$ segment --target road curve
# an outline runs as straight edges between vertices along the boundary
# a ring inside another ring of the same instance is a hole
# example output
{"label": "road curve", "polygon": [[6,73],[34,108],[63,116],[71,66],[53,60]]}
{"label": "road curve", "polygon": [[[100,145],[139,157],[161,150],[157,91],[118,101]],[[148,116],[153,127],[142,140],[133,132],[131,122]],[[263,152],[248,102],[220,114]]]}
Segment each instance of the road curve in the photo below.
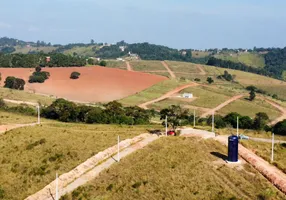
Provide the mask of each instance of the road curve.
{"label": "road curve", "polygon": [[261,98],[271,105],[276,108],[281,112],[281,116],[272,121],[269,125],[275,125],[277,123],[286,119],[286,109],[281,106],[278,104],[265,98]]}
{"label": "road curve", "polygon": [[221,109],[234,101],[235,101],[243,97],[245,95],[243,94],[235,96],[221,104],[215,108],[210,110],[210,111],[207,112],[201,115],[203,116],[200,117],[204,118],[210,115],[212,115],[212,113],[217,111]]}
{"label": "road curve", "polygon": [[169,67],[165,61],[163,61],[161,62],[168,72],[170,74],[171,78],[176,78],[175,74],[174,73]]}
{"label": "road curve", "polygon": [[177,88],[171,91],[170,91],[162,96],[158,98],[147,102],[139,105],[138,106],[144,109],[148,109],[148,107],[147,106],[154,103],[161,101],[168,98],[173,95],[187,88],[192,87],[198,86],[198,84],[196,83],[189,83],[191,84],[184,85]]}

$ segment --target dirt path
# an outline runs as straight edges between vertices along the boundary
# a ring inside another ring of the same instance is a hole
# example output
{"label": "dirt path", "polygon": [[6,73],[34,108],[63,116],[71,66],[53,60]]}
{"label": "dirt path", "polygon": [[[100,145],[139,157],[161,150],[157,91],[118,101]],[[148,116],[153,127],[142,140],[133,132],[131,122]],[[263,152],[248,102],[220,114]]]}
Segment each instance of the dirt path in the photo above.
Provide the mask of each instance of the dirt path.
{"label": "dirt path", "polygon": [[4,125],[0,125],[0,135],[8,131],[19,128],[24,127],[32,126],[36,126],[38,124],[36,123],[32,123],[28,124],[14,124]]}
{"label": "dirt path", "polygon": [[16,104],[25,104],[33,106],[37,106],[40,104],[31,102],[23,101],[14,100],[6,99],[2,99],[6,102]]}
{"label": "dirt path", "polygon": [[198,74],[202,75],[206,75],[206,73],[202,66],[201,65],[197,65],[198,70],[199,68],[200,73]]}
{"label": "dirt path", "polygon": [[[99,176],[100,173],[104,170],[108,168],[112,165],[117,162],[117,157],[115,154],[114,158],[111,156],[107,159],[94,167],[93,168],[77,178],[66,184],[63,183],[64,181],[59,178],[59,197],[64,196],[64,195],[73,191],[77,188],[83,185]],[[157,135],[152,135],[148,134],[148,137],[146,137],[142,140],[123,149],[120,153],[120,159],[121,159],[136,151],[141,149],[159,138]],[[53,200],[49,192],[49,188],[53,196],[55,196],[55,184],[51,183],[50,185],[37,193],[25,199],[28,200]]]}
{"label": "dirt path", "polygon": [[165,61],[163,61],[161,62],[168,72],[170,74],[171,78],[176,78],[175,74],[173,72],[169,67]]}
{"label": "dirt path", "polygon": [[[248,139],[259,142],[272,143],[272,139],[260,138],[255,138],[251,137]],[[282,144],[280,143],[286,143],[286,141],[280,140],[275,140],[274,143]]]}
{"label": "dirt path", "polygon": [[261,98],[271,105],[276,108],[281,112],[281,116],[272,121],[269,125],[274,125],[279,122],[284,120],[285,118],[286,120],[286,109],[281,106],[278,104],[265,98],[259,97],[260,98]]}
{"label": "dirt path", "polygon": [[194,87],[198,85],[197,83],[192,83],[190,84],[184,85],[177,88],[171,91],[170,91],[162,96],[158,98],[147,102],[139,105],[138,106],[145,109],[149,109],[148,108],[147,106],[154,103],[161,101],[168,98],[177,93],[185,89],[190,87]]}
{"label": "dirt path", "polygon": [[130,71],[134,71],[131,66],[130,63],[131,62],[126,61],[127,70]]}
{"label": "dirt path", "polygon": [[212,115],[212,113],[217,111],[221,109],[234,101],[235,101],[243,97],[245,95],[243,94],[235,96],[221,104],[215,108],[210,110],[211,111],[209,111],[205,113],[201,116],[202,118],[206,117],[210,115]]}

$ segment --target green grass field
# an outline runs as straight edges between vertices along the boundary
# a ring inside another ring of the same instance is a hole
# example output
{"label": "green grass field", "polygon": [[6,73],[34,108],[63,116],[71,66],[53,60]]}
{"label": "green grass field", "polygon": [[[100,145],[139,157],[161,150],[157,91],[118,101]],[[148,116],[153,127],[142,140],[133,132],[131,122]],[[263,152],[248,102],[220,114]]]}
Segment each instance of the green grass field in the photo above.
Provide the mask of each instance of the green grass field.
{"label": "green grass field", "polygon": [[22,91],[9,89],[1,87],[0,88],[0,97],[4,99],[16,100],[21,101],[26,101],[35,103],[39,103],[43,105],[49,105],[56,99],[46,96],[39,95],[32,93],[30,93],[26,91]]}
{"label": "green grass field", "polygon": [[157,98],[170,91],[182,85],[187,84],[187,82],[183,82],[176,80],[168,80],[161,82],[143,91],[136,94],[123,99],[118,102],[122,103],[124,105],[132,105],[130,106],[138,105]]}
{"label": "green grass field", "polygon": [[130,64],[132,67],[134,71],[167,71],[160,61],[131,61]]}
{"label": "green grass field", "polygon": [[53,46],[49,47],[25,47],[27,46],[23,47],[17,46],[15,47],[16,51],[12,53],[18,53],[27,54],[32,51],[39,52],[43,51],[45,53],[49,53],[57,49],[57,47],[51,47]]}
{"label": "green grass field", "polygon": [[[73,124],[53,122],[51,123],[46,123],[42,125],[34,127],[29,127],[17,129],[10,131],[0,137],[0,146],[1,150],[0,159],[0,171],[1,177],[0,182],[0,186],[5,192],[5,199],[18,200],[23,199],[41,189],[54,180],[56,171],[60,175],[69,171],[89,158],[99,152],[116,144],[117,142],[117,135],[120,135],[121,139],[132,138],[139,134],[146,133],[148,129],[152,129],[152,126],[136,126],[104,125],[95,125]],[[157,126],[153,125],[156,129],[160,129],[161,125]]]}
{"label": "green grass field", "polygon": [[254,118],[256,113],[260,112],[264,112],[267,113],[270,119],[273,120],[280,116],[281,115],[279,111],[263,100],[257,99],[255,101],[251,102],[247,100],[241,99],[238,100],[233,102],[218,111],[219,114],[225,115],[231,112],[236,112],[242,115],[247,116]]}
{"label": "green grass field", "polygon": [[206,57],[210,55],[210,53],[205,51],[192,51],[192,57],[197,58],[201,58]]}
{"label": "green grass field", "polygon": [[116,68],[123,69],[127,70],[127,67],[125,62],[121,61],[112,60],[108,60],[107,63],[106,67],[112,68]]}
{"label": "green grass field", "polygon": [[95,56],[95,52],[92,49],[97,46],[93,45],[95,46],[90,45],[92,46],[88,46],[82,47],[76,46],[71,49],[65,50],[63,53],[67,55],[73,55],[75,53],[81,56],[86,56],[91,57]]}
{"label": "green grass field", "polygon": [[[254,141],[248,140],[250,141],[242,141],[242,144],[249,149],[253,150],[255,153],[261,157],[269,162],[271,162],[271,152],[272,144],[270,143],[260,142]],[[274,147],[274,162],[273,164],[283,171],[285,174],[286,172],[286,144],[275,144]]]}
{"label": "green grass field", "polygon": [[149,145],[145,148],[132,154],[127,157],[122,159],[120,163],[115,164],[109,169],[100,174],[100,176],[86,185],[77,189],[73,193],[62,198],[64,200],[112,199],[114,200],[125,199],[172,199],[176,200],[187,199],[211,199],[215,200],[230,199],[285,199],[285,196],[273,186],[261,175],[247,163],[237,167],[231,167],[226,165],[224,159],[227,154],[227,148],[215,141],[211,140],[204,140],[193,138],[183,138],[176,137],[172,138],[162,138]]}
{"label": "green grass field", "polygon": [[24,115],[18,114],[13,113],[0,110],[0,125],[15,124],[22,124],[33,123],[37,122],[37,117]]}
{"label": "green grass field", "polygon": [[265,61],[263,56],[259,54],[251,53],[238,53],[240,54],[234,53],[232,54],[228,53],[230,54],[216,55],[215,57],[225,60],[229,60],[235,62],[240,62],[245,64],[249,66],[263,68],[265,65]]}
{"label": "green grass field", "polygon": [[200,70],[198,69],[196,64],[184,62],[168,61],[166,61],[166,62],[171,70],[174,72],[192,73],[200,73]]}

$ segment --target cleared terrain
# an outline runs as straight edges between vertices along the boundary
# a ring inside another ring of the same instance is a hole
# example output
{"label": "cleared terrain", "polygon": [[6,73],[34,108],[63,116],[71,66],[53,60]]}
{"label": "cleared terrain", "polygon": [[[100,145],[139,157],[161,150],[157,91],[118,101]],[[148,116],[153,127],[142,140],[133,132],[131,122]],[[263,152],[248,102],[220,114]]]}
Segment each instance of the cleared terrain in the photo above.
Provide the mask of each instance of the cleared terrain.
{"label": "cleared terrain", "polygon": [[218,199],[285,199],[285,196],[274,187],[261,175],[249,165],[245,163],[237,166],[229,166],[224,162],[227,152],[227,148],[223,146],[218,142],[210,140],[203,140],[196,138],[163,138],[156,141],[142,150],[138,151],[116,163],[103,173],[96,179],[85,186],[79,188],[62,199],[68,200],[107,199]]}
{"label": "cleared terrain", "polygon": [[[26,68],[1,68],[0,71],[2,75],[2,86],[6,76],[14,76],[26,80],[25,90],[46,95],[52,95],[59,98],[60,97],[82,102],[106,102],[123,98],[141,91],[157,83],[167,79],[165,77],[135,72],[130,72],[123,70],[100,67],[75,67],[71,68],[45,68],[44,71],[50,72],[50,78],[41,84],[36,83],[30,84],[27,81],[34,69]],[[81,75],[79,79],[75,80],[70,79],[70,74],[75,71],[79,72]]]}

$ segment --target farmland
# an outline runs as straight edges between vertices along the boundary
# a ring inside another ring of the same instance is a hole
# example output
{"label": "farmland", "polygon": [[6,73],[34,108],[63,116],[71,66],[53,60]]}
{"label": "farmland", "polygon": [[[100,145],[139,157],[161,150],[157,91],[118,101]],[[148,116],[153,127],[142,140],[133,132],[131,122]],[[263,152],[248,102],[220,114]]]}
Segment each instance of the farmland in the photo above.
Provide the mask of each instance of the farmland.
{"label": "farmland", "polygon": [[261,175],[248,164],[232,167],[227,166],[223,160],[227,152],[226,148],[216,141],[185,138],[162,138],[143,149],[125,158],[119,163],[114,164],[111,168],[100,174],[98,178],[84,186],[77,189],[73,193],[62,198],[66,200],[107,199],[211,199],[283,199],[286,197],[275,188]]}
{"label": "farmland", "polygon": [[53,180],[56,172],[62,174],[69,171],[90,157],[103,150],[116,144],[117,140],[117,135],[120,135],[121,139],[132,138],[153,128],[158,129],[162,126],[130,126],[108,125],[97,125],[67,124],[50,121],[39,126],[16,129],[8,132],[0,137],[0,144],[1,152],[0,159],[1,163],[0,170],[1,175],[0,186],[5,192],[5,199],[23,199],[29,195],[35,193]]}
{"label": "farmland", "polygon": [[[0,71],[2,74],[2,84],[7,76],[15,76],[24,79],[27,83],[25,87],[25,90],[48,95],[65,98],[76,101],[85,102],[106,102],[123,98],[141,91],[157,83],[167,79],[164,77],[147,74],[130,72],[122,70],[99,67],[72,67],[68,68],[46,68],[45,71],[50,72],[51,76],[48,80],[41,84],[37,83],[30,84],[27,80],[34,69],[26,68],[1,68]],[[75,71],[79,72],[81,75],[79,79],[75,80],[70,79],[70,74]],[[133,84],[135,80],[137,84]]]}

